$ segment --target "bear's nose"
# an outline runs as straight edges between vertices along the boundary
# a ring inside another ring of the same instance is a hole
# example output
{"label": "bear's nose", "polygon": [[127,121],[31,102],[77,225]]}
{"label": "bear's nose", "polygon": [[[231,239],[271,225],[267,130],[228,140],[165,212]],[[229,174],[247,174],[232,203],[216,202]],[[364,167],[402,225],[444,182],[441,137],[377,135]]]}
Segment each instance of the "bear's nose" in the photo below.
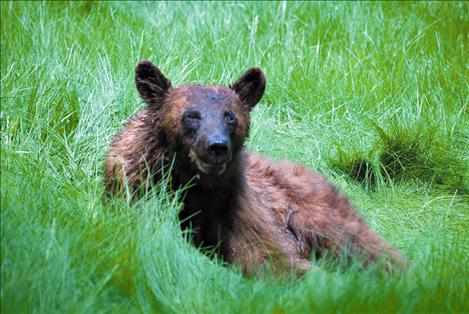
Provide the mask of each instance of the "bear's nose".
{"label": "bear's nose", "polygon": [[228,154],[229,149],[229,145],[228,138],[224,137],[217,136],[210,139],[208,145],[208,151],[211,156],[217,158],[223,158],[227,156]]}

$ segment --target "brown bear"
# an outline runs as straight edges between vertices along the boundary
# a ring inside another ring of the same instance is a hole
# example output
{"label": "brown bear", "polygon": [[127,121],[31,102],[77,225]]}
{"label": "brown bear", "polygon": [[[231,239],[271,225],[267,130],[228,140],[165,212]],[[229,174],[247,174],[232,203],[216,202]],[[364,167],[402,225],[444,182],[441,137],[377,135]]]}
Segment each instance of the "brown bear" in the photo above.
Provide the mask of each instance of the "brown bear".
{"label": "brown bear", "polygon": [[267,83],[260,68],[250,68],[231,86],[187,84],[174,89],[169,80],[149,61],[141,61],[136,68],[136,87],[148,107],[129,120],[124,130],[119,133],[113,141],[105,163],[106,191],[119,195],[126,187],[137,196],[143,185],[147,186],[160,181],[162,169],[171,169],[172,188],[177,189],[191,183],[182,200],[184,205],[179,217],[184,228],[190,225],[194,233],[192,242],[199,246],[217,247],[220,255],[226,262],[240,265],[245,273],[253,274],[269,261],[281,269],[291,269],[302,273],[313,267],[310,261],[311,255],[318,256],[327,251],[337,256],[346,252],[347,256],[358,257],[368,264],[382,257],[393,264],[401,265],[403,260],[395,248],[388,244],[368,228],[362,217],[342,194],[321,175],[311,171],[304,166],[285,161],[274,162],[244,148],[244,142],[248,134],[250,123],[250,110],[261,100]]}

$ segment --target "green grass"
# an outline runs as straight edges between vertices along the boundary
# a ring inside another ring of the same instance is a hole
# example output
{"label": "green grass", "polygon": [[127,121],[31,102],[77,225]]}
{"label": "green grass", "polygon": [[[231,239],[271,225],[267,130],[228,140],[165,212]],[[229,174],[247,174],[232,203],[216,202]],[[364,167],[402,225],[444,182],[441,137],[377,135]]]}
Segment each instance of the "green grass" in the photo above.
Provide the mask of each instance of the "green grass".
{"label": "green grass", "polygon": [[[141,313],[299,313],[314,312],[367,313],[386,312],[413,313],[467,313],[469,309],[469,213],[468,190],[469,102],[468,55],[469,5],[463,2],[435,3],[145,3],[53,3],[1,2],[1,285],[0,296],[2,313]],[[151,199],[134,204],[118,199],[103,201],[103,162],[109,142],[129,116],[144,106],[135,89],[132,73],[138,60],[148,57],[177,85],[189,81],[231,83],[249,66],[262,66],[268,79],[267,93],[253,113],[250,148],[276,159],[288,158],[322,172],[350,196],[371,227],[401,250],[414,265],[407,273],[384,276],[372,270],[341,269],[319,260],[326,272],[308,274],[304,279],[294,281],[271,278],[245,278],[238,269],[224,266],[191,246],[177,224],[178,195],[167,192],[163,186],[154,190]]]}

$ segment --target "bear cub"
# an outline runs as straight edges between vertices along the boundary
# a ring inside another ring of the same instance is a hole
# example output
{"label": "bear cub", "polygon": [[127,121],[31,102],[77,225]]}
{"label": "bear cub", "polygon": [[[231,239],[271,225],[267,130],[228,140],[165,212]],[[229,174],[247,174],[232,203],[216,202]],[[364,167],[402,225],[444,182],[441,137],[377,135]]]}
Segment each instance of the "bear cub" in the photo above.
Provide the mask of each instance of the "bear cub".
{"label": "bear cub", "polygon": [[290,270],[302,273],[313,267],[310,261],[312,255],[319,257],[326,251],[336,256],[344,253],[348,256],[360,258],[367,265],[381,258],[391,265],[402,265],[404,261],[396,249],[370,230],[362,217],[342,194],[321,175],[311,171],[304,166],[285,161],[274,162],[244,148],[244,141],[248,135],[250,123],[250,112],[263,96],[267,84],[264,75],[260,68],[250,68],[231,86],[188,84],[175,88],[167,78],[149,61],[144,60],[137,65],[135,73],[136,87],[148,107],[129,119],[124,130],[117,134],[108,153],[105,164],[106,191],[120,195],[127,186],[137,198],[144,187],[161,180],[161,169],[171,169],[172,188],[177,189],[191,183],[182,200],[184,205],[179,217],[183,228],[192,227],[194,245],[218,248],[219,255],[228,263],[240,265],[246,274],[253,274],[269,261],[280,270]]}

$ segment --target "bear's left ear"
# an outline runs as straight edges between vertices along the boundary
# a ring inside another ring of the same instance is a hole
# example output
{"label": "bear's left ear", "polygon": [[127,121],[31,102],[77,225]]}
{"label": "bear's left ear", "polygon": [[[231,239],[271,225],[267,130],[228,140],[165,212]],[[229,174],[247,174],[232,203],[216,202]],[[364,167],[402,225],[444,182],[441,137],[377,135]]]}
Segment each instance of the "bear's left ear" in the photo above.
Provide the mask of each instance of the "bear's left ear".
{"label": "bear's left ear", "polygon": [[142,60],[137,66],[135,72],[135,76],[136,86],[141,96],[146,103],[151,106],[161,106],[171,88],[171,83],[161,72],[153,63],[147,60]]}
{"label": "bear's left ear", "polygon": [[232,85],[229,87],[237,93],[243,105],[249,111],[259,102],[263,95],[265,90],[266,82],[265,76],[260,68],[250,68]]}

